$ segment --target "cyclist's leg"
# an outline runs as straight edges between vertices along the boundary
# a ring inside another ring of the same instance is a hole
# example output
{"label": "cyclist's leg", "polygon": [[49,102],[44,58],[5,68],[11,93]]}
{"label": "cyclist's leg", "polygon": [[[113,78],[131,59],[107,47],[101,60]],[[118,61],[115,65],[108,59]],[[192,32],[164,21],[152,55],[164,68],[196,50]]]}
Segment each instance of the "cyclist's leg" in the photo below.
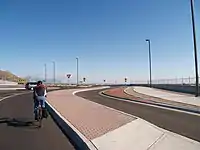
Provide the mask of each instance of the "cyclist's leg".
{"label": "cyclist's leg", "polygon": [[42,107],[45,108],[46,106],[45,105],[46,101],[46,97],[43,97]]}
{"label": "cyclist's leg", "polygon": [[35,97],[34,102],[34,114],[38,106],[38,101]]}
{"label": "cyclist's leg", "polygon": [[47,118],[47,113],[45,107],[45,105],[46,97],[41,97],[41,101],[40,99],[42,110],[42,114],[43,118]]}
{"label": "cyclist's leg", "polygon": [[39,127],[43,126],[42,125],[43,112],[42,111],[42,99],[40,97],[38,98],[39,102],[38,113],[39,117],[38,115],[39,121],[38,119],[39,123]]}
{"label": "cyclist's leg", "polygon": [[38,99],[40,103],[42,108],[45,108],[45,97],[41,96],[39,96]]}
{"label": "cyclist's leg", "polygon": [[37,98],[34,100],[34,109],[35,119],[36,121],[38,117],[37,114],[38,116],[37,111],[39,104],[39,102]]}

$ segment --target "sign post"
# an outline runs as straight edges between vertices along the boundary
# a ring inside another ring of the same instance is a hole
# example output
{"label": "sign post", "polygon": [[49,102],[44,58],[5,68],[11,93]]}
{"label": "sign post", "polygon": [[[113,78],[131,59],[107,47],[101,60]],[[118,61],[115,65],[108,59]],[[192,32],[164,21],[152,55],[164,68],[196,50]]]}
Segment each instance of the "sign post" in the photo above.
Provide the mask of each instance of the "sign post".
{"label": "sign post", "polygon": [[72,75],[70,74],[66,74],[66,76],[68,79],[68,86],[70,83],[70,79]]}
{"label": "sign post", "polygon": [[127,77],[124,78],[125,82],[125,86],[127,82]]}
{"label": "sign post", "polygon": [[86,82],[86,78],[84,76],[83,78],[83,82],[85,83]]}

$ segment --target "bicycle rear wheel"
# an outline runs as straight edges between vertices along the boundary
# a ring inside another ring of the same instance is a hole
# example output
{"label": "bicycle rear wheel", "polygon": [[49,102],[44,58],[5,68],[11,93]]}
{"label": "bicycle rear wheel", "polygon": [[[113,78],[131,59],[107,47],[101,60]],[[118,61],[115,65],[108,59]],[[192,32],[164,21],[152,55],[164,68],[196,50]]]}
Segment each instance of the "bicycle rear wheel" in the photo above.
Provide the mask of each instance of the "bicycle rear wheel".
{"label": "bicycle rear wheel", "polygon": [[42,109],[43,108],[39,107],[38,112],[38,121],[39,125],[38,125],[40,129],[42,126],[42,118],[43,120],[42,113]]}

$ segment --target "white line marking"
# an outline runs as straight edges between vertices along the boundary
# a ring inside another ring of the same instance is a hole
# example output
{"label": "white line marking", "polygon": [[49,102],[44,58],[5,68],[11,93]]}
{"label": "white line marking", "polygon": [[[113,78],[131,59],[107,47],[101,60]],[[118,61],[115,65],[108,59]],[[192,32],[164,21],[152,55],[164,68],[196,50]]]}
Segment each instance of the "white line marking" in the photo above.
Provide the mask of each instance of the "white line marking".
{"label": "white line marking", "polygon": [[24,93],[19,93],[7,96],[0,99],[0,101],[2,101],[6,99],[14,97],[20,95],[29,94],[31,92],[22,92]]}

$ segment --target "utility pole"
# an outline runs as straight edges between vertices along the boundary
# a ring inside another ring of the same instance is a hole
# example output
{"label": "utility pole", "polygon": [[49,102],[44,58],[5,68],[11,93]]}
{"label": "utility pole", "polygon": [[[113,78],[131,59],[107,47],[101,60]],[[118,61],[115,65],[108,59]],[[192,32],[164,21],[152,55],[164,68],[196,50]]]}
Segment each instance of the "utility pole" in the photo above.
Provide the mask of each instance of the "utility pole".
{"label": "utility pole", "polygon": [[45,76],[45,82],[47,82],[47,66],[45,62],[44,66]]}
{"label": "utility pole", "polygon": [[77,87],[79,84],[79,59],[80,58],[76,57],[77,70]]}
{"label": "utility pole", "polygon": [[146,39],[147,43],[148,41],[149,49],[149,78],[150,82],[149,80],[149,86],[152,87],[152,71],[151,58],[151,43],[150,39]]}
{"label": "utility pole", "polygon": [[54,85],[56,82],[56,77],[55,73],[56,75],[55,70],[55,61],[51,62],[53,63],[53,75]]}

